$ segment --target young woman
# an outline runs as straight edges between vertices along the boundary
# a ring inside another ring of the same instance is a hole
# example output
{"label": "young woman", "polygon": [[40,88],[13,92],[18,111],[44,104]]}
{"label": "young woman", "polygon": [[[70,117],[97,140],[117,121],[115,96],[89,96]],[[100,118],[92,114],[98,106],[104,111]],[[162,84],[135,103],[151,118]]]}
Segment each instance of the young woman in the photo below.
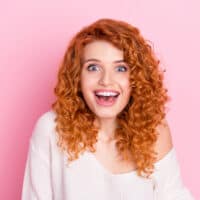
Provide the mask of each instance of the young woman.
{"label": "young woman", "polygon": [[52,104],[52,109],[42,115],[38,120],[32,134],[24,178],[22,200],[134,200],[192,200],[193,198],[189,191],[182,182],[179,165],[176,158],[176,153],[172,143],[170,131],[165,116],[165,105],[168,99],[167,91],[163,85],[163,74],[159,67],[159,62],[154,55],[151,47],[143,38],[138,29],[125,22],[111,19],[100,19],[78,32],[70,42],[59,70],[58,77],[58,82],[55,88],[56,102]]}

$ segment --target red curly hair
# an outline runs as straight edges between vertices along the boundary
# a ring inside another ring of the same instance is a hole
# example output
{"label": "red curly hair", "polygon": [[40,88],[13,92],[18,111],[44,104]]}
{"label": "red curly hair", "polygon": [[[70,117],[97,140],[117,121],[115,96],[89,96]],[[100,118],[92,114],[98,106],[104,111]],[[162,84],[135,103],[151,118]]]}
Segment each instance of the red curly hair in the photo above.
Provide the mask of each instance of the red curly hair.
{"label": "red curly hair", "polygon": [[80,89],[80,76],[82,64],[82,58],[85,45],[96,40],[103,40],[111,43],[116,47],[124,52],[124,59],[130,68],[130,74],[131,96],[129,102],[122,112],[118,114],[117,119],[118,128],[116,128],[115,133],[116,145],[118,152],[122,155],[125,160],[133,160],[137,167],[137,175],[142,176],[149,177],[153,172],[156,159],[156,154],[154,147],[158,134],[155,129],[165,117],[165,104],[168,100],[167,91],[163,85],[163,73],[159,68],[159,61],[155,56],[151,47],[144,39],[137,28],[123,21],[108,19],[100,19],[79,31],[71,40],[65,54],[58,73],[58,81],[54,90],[57,100],[52,104],[52,108],[56,113],[56,130],[59,137],[57,145],[64,151],[68,153],[68,161],[72,161],[78,158],[80,154],[87,150],[94,152],[95,150],[94,145],[97,141],[98,128],[94,126],[95,117],[85,102]]}

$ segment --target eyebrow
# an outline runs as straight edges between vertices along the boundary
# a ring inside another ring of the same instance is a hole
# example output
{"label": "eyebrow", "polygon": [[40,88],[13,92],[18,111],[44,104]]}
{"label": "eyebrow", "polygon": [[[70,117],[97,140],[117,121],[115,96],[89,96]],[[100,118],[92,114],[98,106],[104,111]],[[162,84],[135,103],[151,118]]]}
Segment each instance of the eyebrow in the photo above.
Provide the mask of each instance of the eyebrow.
{"label": "eyebrow", "polygon": [[[83,64],[84,63],[91,61],[102,62],[100,60],[93,58],[85,60],[84,60]],[[123,60],[115,60],[117,61],[113,61],[113,63],[117,63],[126,62]]]}

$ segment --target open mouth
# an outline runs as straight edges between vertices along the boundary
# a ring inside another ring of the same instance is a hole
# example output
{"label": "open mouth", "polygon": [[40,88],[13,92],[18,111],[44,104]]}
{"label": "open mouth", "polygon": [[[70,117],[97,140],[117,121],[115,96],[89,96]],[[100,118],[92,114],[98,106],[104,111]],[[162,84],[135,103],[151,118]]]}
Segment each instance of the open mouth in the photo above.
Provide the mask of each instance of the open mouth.
{"label": "open mouth", "polygon": [[115,103],[117,98],[120,94],[119,92],[95,92],[95,96],[98,104],[103,105],[109,105],[109,106],[114,104]]}

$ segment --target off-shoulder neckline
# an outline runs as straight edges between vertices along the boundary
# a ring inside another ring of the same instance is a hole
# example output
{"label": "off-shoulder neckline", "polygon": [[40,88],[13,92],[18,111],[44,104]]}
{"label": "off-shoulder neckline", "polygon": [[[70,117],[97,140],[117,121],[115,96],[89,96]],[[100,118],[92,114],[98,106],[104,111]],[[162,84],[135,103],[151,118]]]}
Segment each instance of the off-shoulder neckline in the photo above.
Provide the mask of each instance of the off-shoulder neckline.
{"label": "off-shoulder neckline", "polygon": [[[100,163],[92,152],[87,151],[86,154],[89,155],[90,158],[95,162],[96,166],[108,176],[112,178],[116,178],[116,179],[120,178],[124,178],[128,177],[137,176],[137,170],[127,171],[129,172],[117,173],[115,174],[111,172],[107,169]],[[169,160],[168,159],[173,152],[175,151],[174,147],[172,147],[165,155],[165,156],[156,162],[154,163],[155,167],[159,167],[164,161],[165,163],[165,160]]]}

